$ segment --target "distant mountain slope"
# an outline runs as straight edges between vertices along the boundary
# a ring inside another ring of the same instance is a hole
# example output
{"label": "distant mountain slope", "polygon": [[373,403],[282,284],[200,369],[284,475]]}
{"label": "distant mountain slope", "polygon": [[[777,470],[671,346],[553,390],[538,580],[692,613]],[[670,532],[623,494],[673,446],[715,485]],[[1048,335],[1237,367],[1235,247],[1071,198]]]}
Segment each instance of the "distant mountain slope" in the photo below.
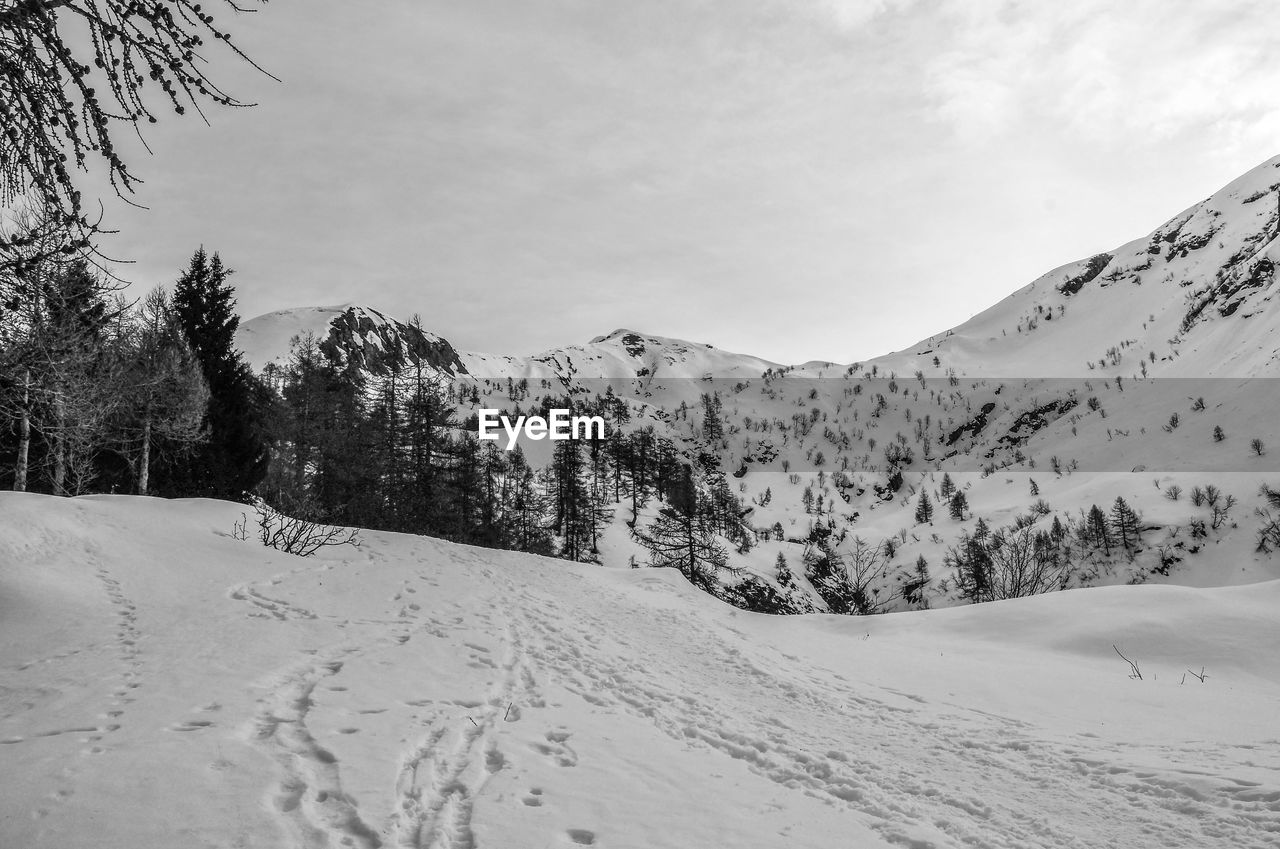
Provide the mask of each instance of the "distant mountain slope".
{"label": "distant mountain slope", "polygon": [[394,362],[404,365],[426,362],[447,375],[494,379],[627,378],[661,375],[668,378],[755,377],[780,365],[760,358],[721,351],[713,346],[620,329],[581,345],[573,345],[530,356],[513,356],[457,351],[439,335],[395,320],[370,307],[351,304],[331,307],[307,307],[277,311],[243,322],[235,340],[255,370],[287,361],[292,341],[309,334],[343,358],[355,358],[378,374]]}
{"label": "distant mountain slope", "polygon": [[[1077,569],[1065,586],[1152,581],[1201,584],[1245,582],[1280,576],[1280,560],[1259,546],[1260,486],[1280,487],[1280,329],[1275,266],[1280,259],[1280,163],[1277,156],[1142,237],[1111,251],[1055,269],[963,324],[902,351],[853,365],[815,362],[791,367],[697,343],[621,329],[595,339],[527,357],[457,351],[443,338],[360,305],[286,310],[247,321],[238,338],[256,367],[284,361],[291,336],[310,331],[333,359],[361,364],[375,386],[392,370],[425,368],[455,384],[449,397],[463,423],[478,406],[523,413],[612,395],[627,406],[616,427],[628,434],[648,428],[698,471],[700,487],[733,493],[752,543],[731,555],[735,566],[779,587],[777,558],[790,559],[796,587],[820,610],[829,609],[803,573],[823,544],[842,567],[857,558],[859,537],[890,552],[877,603],[883,609],[959,603],[953,549],[982,527],[1083,532],[1088,512],[1111,510],[1119,497],[1144,517],[1139,546],[1115,549],[1101,536],[1070,549]],[[648,523],[655,513],[618,508],[601,545],[601,561],[617,565],[644,560],[627,523]],[[521,442],[534,466],[550,462],[550,442]],[[919,520],[919,500],[927,494],[937,515]],[[944,474],[951,475],[968,506],[960,510]],[[927,579],[917,576],[921,557],[934,569]],[[1219,492],[1206,503],[1196,491]]]}
{"label": "distant mountain slope", "polygon": [[961,375],[1070,377],[1140,373],[1140,360],[1147,360],[1147,373],[1166,377],[1280,376],[1280,311],[1277,307],[1275,265],[1280,259],[1280,155],[1260,165],[1146,235],[1113,250],[1057,268],[954,329],[934,335],[904,351],[871,361],[902,374],[922,369],[929,375],[952,370]]}
{"label": "distant mountain slope", "polygon": [[[905,350],[867,361],[881,373],[1013,377],[1073,377],[1144,374],[1169,377],[1280,376],[1280,310],[1275,309],[1276,265],[1280,260],[1280,155],[1254,169],[1148,234],[1112,250],[1053,270],[957,327],[934,335]],[[486,378],[625,378],[648,375],[668,377],[756,377],[780,364],[695,343],[623,329],[580,344],[523,357],[455,351],[441,336],[399,323],[373,308],[351,305],[281,310],[244,322],[236,341],[256,368],[285,359],[291,337],[309,332],[380,369],[391,355],[415,363],[420,356],[447,372]],[[810,363],[790,368],[793,374],[815,375],[832,364]]]}

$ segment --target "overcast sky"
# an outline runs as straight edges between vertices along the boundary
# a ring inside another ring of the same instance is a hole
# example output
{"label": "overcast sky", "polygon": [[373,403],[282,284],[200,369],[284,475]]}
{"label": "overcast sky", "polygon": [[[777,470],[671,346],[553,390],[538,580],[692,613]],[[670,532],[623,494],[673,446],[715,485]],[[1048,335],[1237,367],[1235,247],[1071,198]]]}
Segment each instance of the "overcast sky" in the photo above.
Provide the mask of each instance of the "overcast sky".
{"label": "overcast sky", "polygon": [[215,14],[282,84],[247,71],[211,48],[218,77],[256,109],[210,112],[212,128],[190,118],[164,121],[146,136],[156,154],[134,163],[147,213],[108,203],[109,252],[136,261],[123,273],[144,287],[172,281],[197,244],[219,252],[234,269],[242,316],[302,305],[363,302],[404,318],[414,313],[460,348],[519,354],[580,342],[620,327],[705,342],[779,361],[856,360],[895,350],[960,322],[1051,268],[1134,239],[1280,150],[1280,62],[1269,0],[1019,2],[872,0],[273,0],[257,15]]}

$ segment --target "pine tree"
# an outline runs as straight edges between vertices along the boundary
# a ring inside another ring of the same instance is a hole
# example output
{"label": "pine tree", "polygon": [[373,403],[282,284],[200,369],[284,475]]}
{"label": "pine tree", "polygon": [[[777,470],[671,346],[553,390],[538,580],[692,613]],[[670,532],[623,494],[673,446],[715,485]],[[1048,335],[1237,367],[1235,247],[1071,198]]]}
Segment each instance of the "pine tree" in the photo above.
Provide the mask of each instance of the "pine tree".
{"label": "pine tree", "polygon": [[719,441],[723,435],[723,429],[721,420],[722,412],[722,403],[718,393],[705,393],[700,397],[704,408],[702,428],[704,437],[708,442],[713,444]]}
{"label": "pine tree", "polygon": [[992,560],[987,541],[992,539],[991,546],[996,545],[998,538],[992,538],[983,520],[979,519],[973,537],[962,533],[958,547],[950,551],[946,559],[947,564],[955,569],[957,582],[962,595],[973,604],[991,600],[991,578]]}
{"label": "pine tree", "polygon": [[507,538],[512,549],[549,556],[553,550],[551,535],[545,524],[546,498],[537,484],[536,475],[530,467],[520,446],[516,446],[511,453],[508,472],[511,482],[506,510]]}
{"label": "pine tree", "polygon": [[933,506],[928,497],[927,491],[922,488],[915,513],[915,520],[917,524],[932,524],[933,510]]}
{"label": "pine tree", "polygon": [[903,599],[909,604],[924,609],[928,609],[928,600],[926,596],[926,591],[931,581],[928,562],[923,554],[918,556],[915,566],[915,576],[904,583],[902,591]]}
{"label": "pine tree", "polygon": [[174,466],[170,483],[170,492],[236,500],[255,488],[265,477],[269,460],[265,430],[264,390],[234,347],[234,335],[240,321],[234,310],[234,291],[227,281],[232,271],[224,267],[216,252],[210,261],[202,247],[196,251],[173,291],[173,309],[209,386],[210,397],[205,420],[210,438],[185,462]]}
{"label": "pine tree", "polygon": [[1114,534],[1119,538],[1121,546],[1127,551],[1139,541],[1139,520],[1135,511],[1127,504],[1123,498],[1118,496],[1115,501],[1110,512],[1110,527]]}
{"label": "pine tree", "polygon": [[571,439],[557,442],[549,471],[550,488],[554,499],[554,530],[562,541],[560,556],[568,560],[581,561],[590,559],[597,532],[597,515],[591,502],[589,484],[586,478],[586,466],[580,441]]}
{"label": "pine tree", "polygon": [[637,540],[649,550],[651,566],[662,568],[677,568],[693,585],[712,593],[717,589],[719,572],[729,567],[727,552],[716,540],[701,504],[689,467],[685,465],[680,484],[675,487],[667,503],[646,530],[634,532]]}
{"label": "pine tree", "polygon": [[778,552],[775,562],[775,571],[778,584],[784,588],[789,588],[793,586],[794,582],[794,578],[785,556],[782,552]]}
{"label": "pine tree", "polygon": [[1051,526],[1050,537],[1053,543],[1055,550],[1060,550],[1063,542],[1067,535],[1067,530],[1064,526],[1059,517],[1055,515]]}
{"label": "pine tree", "polygon": [[957,491],[951,496],[950,507],[950,515],[953,520],[959,521],[963,521],[968,507],[967,498],[963,491]]}
{"label": "pine tree", "polygon": [[942,480],[940,484],[940,494],[943,499],[949,499],[956,491],[955,485],[948,473],[944,473]]}
{"label": "pine tree", "polygon": [[1090,509],[1087,519],[1088,533],[1094,546],[1102,546],[1109,557],[1111,542],[1106,515],[1095,503]]}

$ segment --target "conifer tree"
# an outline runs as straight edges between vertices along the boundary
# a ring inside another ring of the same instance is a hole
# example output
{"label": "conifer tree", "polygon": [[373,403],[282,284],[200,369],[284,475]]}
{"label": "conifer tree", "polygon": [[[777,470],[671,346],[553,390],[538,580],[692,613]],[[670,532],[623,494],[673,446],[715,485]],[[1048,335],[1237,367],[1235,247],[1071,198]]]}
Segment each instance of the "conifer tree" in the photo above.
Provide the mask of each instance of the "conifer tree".
{"label": "conifer tree", "polygon": [[1110,527],[1115,536],[1119,538],[1120,544],[1127,552],[1139,541],[1139,519],[1136,513],[1121,496],[1117,496],[1110,513]]}
{"label": "conifer tree", "polygon": [[940,485],[940,494],[943,499],[949,499],[956,493],[956,488],[954,483],[949,474],[944,472]]}
{"label": "conifer tree", "polygon": [[507,515],[507,534],[510,547],[516,550],[545,555],[552,554],[551,535],[545,525],[546,499],[538,485],[535,474],[529,465],[520,446],[516,446],[511,453],[508,473],[511,480],[509,491],[509,502],[506,507]]}
{"label": "conifer tree", "polygon": [[704,409],[702,428],[704,436],[708,442],[713,444],[721,439],[723,435],[723,428],[721,420],[722,414],[722,403],[718,393],[704,393],[701,398]]}
{"label": "conifer tree", "polygon": [[175,464],[169,486],[171,492],[237,500],[256,487],[265,477],[268,461],[263,390],[234,346],[234,335],[240,321],[234,310],[234,291],[227,281],[232,271],[224,267],[216,252],[210,260],[202,247],[196,251],[173,291],[173,309],[208,384],[210,397],[205,420],[209,439],[182,464]]}
{"label": "conifer tree", "polygon": [[649,550],[651,566],[662,568],[676,568],[694,585],[706,591],[714,592],[718,583],[719,571],[728,568],[728,554],[716,540],[699,499],[690,468],[685,466],[678,485],[673,490],[667,503],[647,529],[635,532],[636,538]]}
{"label": "conifer tree", "polygon": [[1109,556],[1111,541],[1106,516],[1097,504],[1093,504],[1088,514],[1087,521],[1088,533],[1094,546],[1102,546]]}
{"label": "conifer tree", "polygon": [[915,513],[915,520],[917,524],[932,524],[933,510],[933,506],[928,497],[927,491],[922,488]]}
{"label": "conifer tree", "polygon": [[555,501],[554,526],[557,534],[562,540],[561,557],[577,561],[588,560],[594,554],[593,547],[597,532],[598,515],[593,508],[588,481],[586,481],[586,466],[580,441],[571,439],[558,442],[549,472]]}
{"label": "conifer tree", "polygon": [[963,491],[956,491],[952,496],[950,502],[950,515],[953,520],[959,521],[963,521],[968,507],[967,498]]}

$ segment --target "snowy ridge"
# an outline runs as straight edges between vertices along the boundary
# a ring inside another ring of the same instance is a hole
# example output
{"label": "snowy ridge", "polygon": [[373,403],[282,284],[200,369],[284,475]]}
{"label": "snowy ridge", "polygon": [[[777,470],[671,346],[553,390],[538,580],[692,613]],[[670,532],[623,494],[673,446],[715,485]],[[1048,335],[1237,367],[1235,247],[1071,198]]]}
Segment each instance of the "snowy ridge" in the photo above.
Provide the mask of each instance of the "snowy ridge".
{"label": "snowy ridge", "polygon": [[[809,547],[827,527],[846,536],[835,553],[847,557],[856,539],[892,543],[891,570],[874,590],[886,610],[960,603],[945,556],[982,518],[991,529],[1031,520],[1034,531],[1079,522],[1095,504],[1108,511],[1120,496],[1145,520],[1137,551],[1089,553],[1070,587],[1149,582],[1200,585],[1231,584],[1280,577],[1280,560],[1258,548],[1256,511],[1268,509],[1259,486],[1280,487],[1280,432],[1274,402],[1280,362],[1280,310],[1275,309],[1280,160],[1277,156],[1144,236],[1111,251],[1057,268],[960,326],[898,353],[847,366],[816,362],[794,367],[623,328],[585,343],[524,357],[458,352],[442,339],[363,307],[287,311],[245,323],[255,342],[327,319],[329,348],[343,361],[357,359],[374,373],[393,364],[424,363],[469,388],[460,421],[476,406],[526,409],[544,399],[589,399],[610,392],[628,403],[627,431],[651,426],[712,481],[724,480],[741,503],[755,547],[732,555],[734,565],[783,593],[774,561],[787,559],[798,594],[822,611],[828,608],[802,573]],[[648,557],[630,538],[626,521],[650,521],[618,508],[601,550],[602,563],[617,566]],[[915,562],[923,556],[932,571],[925,598],[907,602]],[[945,472],[965,494],[969,508],[952,517],[941,484]],[[1191,493],[1215,487],[1234,508],[1191,503]],[[523,445],[535,466],[549,461],[548,442]],[[717,432],[707,431],[705,398],[718,398]],[[921,524],[914,515],[923,494],[938,514]],[[288,350],[259,344],[259,352]]]}
{"label": "snowy ridge", "polygon": [[[1274,157],[1144,236],[1103,254],[1057,268],[954,329],[932,336],[902,352],[871,361],[901,374],[920,369],[933,376],[951,369],[960,375],[1080,377],[1094,373],[1090,362],[1102,373],[1128,375],[1138,368],[1134,357],[1148,357],[1150,374],[1169,377],[1258,376],[1280,374],[1280,314],[1273,301],[1276,292],[1274,266],[1280,254],[1276,239],[1280,224],[1280,157]],[[1117,346],[1128,348],[1123,363],[1112,363],[1107,351]],[[935,355],[943,364],[932,366]]]}
{"label": "snowy ridge", "polygon": [[[927,376],[1074,377],[1136,373],[1138,357],[1147,359],[1149,374],[1167,377],[1280,376],[1280,311],[1274,309],[1275,263],[1280,260],[1280,155],[1254,169],[1146,235],[1111,251],[1054,269],[958,327],[934,335],[909,348],[859,365],[905,376],[922,369]],[[483,378],[629,378],[639,371],[674,378],[758,376],[781,365],[750,356],[719,351],[712,346],[621,329],[586,343],[528,356],[458,353],[467,373]],[[321,337],[329,324],[353,310],[365,313],[370,321],[397,324],[375,310],[349,305],[278,311],[246,322],[237,341],[255,368],[284,360],[291,337],[307,330]],[[844,365],[813,362],[787,367],[792,374],[807,375],[842,370]],[[1107,352],[1121,348],[1120,363]]]}

